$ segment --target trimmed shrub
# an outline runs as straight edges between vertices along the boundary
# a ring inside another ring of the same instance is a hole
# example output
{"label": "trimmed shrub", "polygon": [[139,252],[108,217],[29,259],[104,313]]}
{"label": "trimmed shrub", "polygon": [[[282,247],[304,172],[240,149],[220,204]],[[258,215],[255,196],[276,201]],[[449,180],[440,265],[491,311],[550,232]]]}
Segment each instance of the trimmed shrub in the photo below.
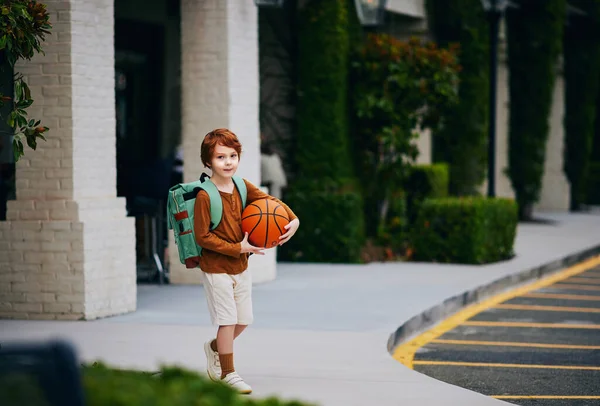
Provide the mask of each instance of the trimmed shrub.
{"label": "trimmed shrub", "polygon": [[447,164],[439,163],[431,165],[415,165],[410,171],[405,184],[406,196],[407,216],[409,224],[414,223],[418,214],[419,207],[424,200],[428,198],[442,198],[448,196],[449,184],[449,173]]}
{"label": "trimmed shrub", "polygon": [[449,162],[450,179],[449,188],[451,195],[477,195],[479,187],[485,179],[487,158],[488,123],[489,103],[488,99],[489,89],[489,28],[480,0],[426,0],[427,17],[435,39],[443,47],[453,42],[461,44],[458,59],[462,69],[459,75],[459,102],[447,115],[444,127],[441,131],[433,132],[433,158],[435,162]]}
{"label": "trimmed shrub", "polygon": [[587,190],[586,203],[592,205],[600,205],[600,162],[592,162],[589,166],[587,181]]}
{"label": "trimmed shrub", "polygon": [[355,263],[360,262],[360,253],[364,240],[364,224],[362,216],[362,199],[360,193],[352,188],[344,189],[333,184],[327,190],[322,183],[315,184],[316,180],[315,181],[296,182],[290,190],[286,198],[290,205],[300,218],[301,225],[294,237],[279,250],[280,259],[292,261],[338,263]]}
{"label": "trimmed shrub", "polygon": [[178,368],[163,368],[160,374],[154,375],[146,372],[127,370],[121,370],[109,368],[101,364],[96,364],[92,367],[84,367],[82,375],[87,406],[218,406],[300,406],[309,404],[293,401],[289,402],[271,398],[262,400],[245,397],[238,394],[234,390],[222,383],[213,382],[193,372]]}
{"label": "trimmed shrub", "polygon": [[444,113],[457,102],[458,64],[455,46],[451,49],[440,49],[434,42],[426,42],[414,37],[407,41],[401,41],[388,34],[369,34],[363,46],[354,57],[352,74],[353,84],[352,98],[355,117],[353,136],[357,165],[360,172],[367,218],[367,235],[372,238],[385,222],[386,211],[395,190],[402,188],[408,172],[419,152],[415,142],[419,130],[439,128],[443,123]]}
{"label": "trimmed shrub", "polygon": [[569,17],[570,22],[565,29],[564,62],[565,94],[565,131],[564,170],[570,183],[570,210],[579,210],[581,203],[585,202],[588,188],[586,184],[592,152],[592,146],[594,137],[598,92],[600,88],[600,31],[597,22],[600,18],[600,0],[573,0],[570,4],[581,9],[586,12],[586,16],[573,15]]}
{"label": "trimmed shrub", "polygon": [[541,190],[549,128],[549,116],[552,104],[558,59],[562,49],[566,5],[564,0],[527,0],[519,3],[519,9],[509,9],[506,14],[507,40],[509,75],[509,148],[508,173],[518,204],[520,217],[526,219],[531,217],[533,204],[538,201]]}
{"label": "trimmed shrub", "polygon": [[348,0],[313,1],[308,2],[298,13],[298,87],[296,151],[296,176],[286,193],[285,200],[299,217],[302,224],[294,238],[279,251],[280,259],[313,262],[359,262],[364,228],[362,199],[355,178],[348,133],[348,81],[350,52],[348,6]]}
{"label": "trimmed shrub", "polygon": [[460,198],[427,199],[422,205],[413,232],[413,238],[414,260],[452,263],[481,264],[499,261],[512,257],[518,219],[518,211],[516,203],[510,199],[498,198],[468,197]]}

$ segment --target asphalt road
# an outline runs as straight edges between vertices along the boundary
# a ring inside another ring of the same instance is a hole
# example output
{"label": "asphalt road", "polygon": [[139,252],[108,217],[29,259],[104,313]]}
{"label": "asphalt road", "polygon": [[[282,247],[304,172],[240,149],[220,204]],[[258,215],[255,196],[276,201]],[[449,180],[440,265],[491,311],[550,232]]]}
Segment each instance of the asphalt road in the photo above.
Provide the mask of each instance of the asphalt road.
{"label": "asphalt road", "polygon": [[600,406],[600,268],[595,268],[549,286],[509,300],[481,312],[419,349],[415,355],[413,365],[415,370],[440,380],[519,405],[528,406]]}

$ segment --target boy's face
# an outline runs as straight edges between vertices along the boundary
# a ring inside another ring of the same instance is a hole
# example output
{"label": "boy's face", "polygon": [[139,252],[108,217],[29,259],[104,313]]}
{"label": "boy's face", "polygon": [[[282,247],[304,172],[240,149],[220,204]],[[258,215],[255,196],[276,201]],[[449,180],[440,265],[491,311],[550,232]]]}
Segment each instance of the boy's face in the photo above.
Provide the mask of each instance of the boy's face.
{"label": "boy's face", "polygon": [[227,178],[231,178],[236,172],[239,162],[239,156],[235,149],[221,145],[216,145],[211,162],[211,167],[214,177],[215,173],[218,177]]}

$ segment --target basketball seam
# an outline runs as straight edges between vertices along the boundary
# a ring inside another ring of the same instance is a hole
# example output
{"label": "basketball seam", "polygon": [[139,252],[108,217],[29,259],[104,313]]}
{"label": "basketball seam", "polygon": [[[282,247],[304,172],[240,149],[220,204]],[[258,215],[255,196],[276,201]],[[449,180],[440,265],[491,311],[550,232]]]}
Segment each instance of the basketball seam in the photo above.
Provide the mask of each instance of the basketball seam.
{"label": "basketball seam", "polygon": [[269,235],[269,219],[268,215],[269,211],[269,200],[266,200],[265,204],[266,208],[267,217],[266,219],[266,223],[265,240],[263,246],[264,247],[265,247],[266,249]]}
{"label": "basketball seam", "polygon": [[[286,218],[282,215],[276,215],[276,213],[277,209],[281,208],[283,209],[279,204],[274,210],[272,214],[274,217],[278,216]],[[284,233],[279,226],[275,218],[274,220],[275,224],[278,229],[281,235],[282,234]]]}
{"label": "basketball seam", "polygon": [[[289,221],[289,218],[285,215],[281,214],[269,213],[265,213],[264,215],[284,218],[285,219]],[[242,218],[242,220],[244,220],[251,217],[263,215],[262,211],[261,213],[250,214]],[[283,209],[281,206],[276,206],[278,207],[274,210],[276,211],[277,208],[282,208]]]}

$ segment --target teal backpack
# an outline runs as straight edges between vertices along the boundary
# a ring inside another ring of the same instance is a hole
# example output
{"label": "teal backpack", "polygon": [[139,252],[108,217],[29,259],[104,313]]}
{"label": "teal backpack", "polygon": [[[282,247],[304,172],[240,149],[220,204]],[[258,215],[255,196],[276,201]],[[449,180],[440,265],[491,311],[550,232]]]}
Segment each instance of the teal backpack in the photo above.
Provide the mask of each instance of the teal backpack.
{"label": "teal backpack", "polygon": [[[172,229],[179,254],[180,262],[188,268],[198,268],[202,249],[196,242],[194,228],[194,206],[198,192],[202,189],[208,193],[210,201],[211,230],[215,229],[221,221],[223,208],[221,196],[217,188],[207,175],[203,173],[198,181],[177,184],[169,189],[167,204],[167,221],[168,229]],[[244,180],[238,176],[233,176],[233,181],[239,192],[242,200],[242,209],[246,207],[247,190]]]}

